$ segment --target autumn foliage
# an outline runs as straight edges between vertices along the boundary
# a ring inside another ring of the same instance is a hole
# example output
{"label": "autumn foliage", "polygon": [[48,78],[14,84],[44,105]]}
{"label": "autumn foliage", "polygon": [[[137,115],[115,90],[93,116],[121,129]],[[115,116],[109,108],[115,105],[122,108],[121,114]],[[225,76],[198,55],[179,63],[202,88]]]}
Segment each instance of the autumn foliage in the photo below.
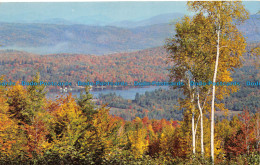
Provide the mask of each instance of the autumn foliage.
{"label": "autumn foliage", "polygon": [[[126,121],[120,117],[109,115],[109,109],[104,105],[97,106],[93,104],[91,95],[87,91],[81,95],[80,99],[74,99],[73,95],[62,96],[54,100],[49,100],[45,99],[43,90],[36,95],[34,91],[39,91],[41,87],[39,86],[34,89],[26,89],[18,84],[14,86],[0,88],[0,150],[0,161],[4,164],[12,162],[18,164],[25,164],[29,162],[33,162],[39,164],[56,164],[62,162],[65,164],[125,164],[136,162],[144,163],[149,161],[156,165],[159,161],[163,164],[172,163],[178,163],[178,161],[183,160],[190,162],[191,150],[191,144],[189,124],[184,121],[168,121],[164,119],[160,120],[150,119],[147,116],[142,119],[137,117],[131,121]],[[253,115],[245,111],[240,115],[229,121],[225,119],[216,123],[216,135],[219,143],[217,152],[220,162],[231,161],[235,161],[239,155],[249,155],[253,153],[259,154],[259,113]],[[206,119],[205,124],[206,139],[209,138],[209,123]],[[206,145],[205,151],[209,151],[209,146]],[[34,95],[35,102],[29,96]]]}

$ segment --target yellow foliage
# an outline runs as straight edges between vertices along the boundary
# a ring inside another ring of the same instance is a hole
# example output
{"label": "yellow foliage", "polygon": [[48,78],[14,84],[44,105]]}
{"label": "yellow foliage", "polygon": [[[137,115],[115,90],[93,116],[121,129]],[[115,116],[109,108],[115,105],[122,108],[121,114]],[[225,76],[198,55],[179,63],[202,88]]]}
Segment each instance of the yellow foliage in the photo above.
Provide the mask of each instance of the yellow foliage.
{"label": "yellow foliage", "polygon": [[50,148],[48,149],[52,149],[55,152],[59,153],[60,156],[64,156],[74,150],[74,146],[77,140],[80,135],[80,133],[84,128],[84,123],[86,123],[86,119],[82,118],[82,113],[79,109],[74,99],[71,95],[70,95],[65,98],[61,98],[57,100],[58,104],[53,103],[49,105],[52,117],[52,120],[50,120],[52,129],[53,130],[57,132],[52,132],[54,142],[50,145],[45,146]]}
{"label": "yellow foliage", "polygon": [[128,138],[131,145],[131,149],[132,153],[133,154],[135,158],[139,158],[143,156],[143,154],[147,151],[148,147],[148,140],[146,140],[146,129],[139,129],[135,131],[130,131],[128,134]]}
{"label": "yellow foliage", "polygon": [[21,143],[23,140],[22,134],[20,133],[19,132],[19,127],[16,121],[12,119],[10,119],[10,117],[8,114],[8,110],[9,108],[5,98],[4,97],[3,92],[0,88],[0,93],[2,93],[0,96],[0,154],[1,152],[0,157],[1,159],[1,156],[8,156],[13,158],[17,156],[18,156],[20,150],[24,149],[23,148],[21,144]]}

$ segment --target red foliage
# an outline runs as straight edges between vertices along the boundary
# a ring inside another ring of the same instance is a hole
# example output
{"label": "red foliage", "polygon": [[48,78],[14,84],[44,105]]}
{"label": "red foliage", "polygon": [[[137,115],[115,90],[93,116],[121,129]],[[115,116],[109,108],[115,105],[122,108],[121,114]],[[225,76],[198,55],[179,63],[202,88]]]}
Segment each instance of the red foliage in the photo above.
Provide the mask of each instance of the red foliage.
{"label": "red foliage", "polygon": [[231,136],[227,141],[225,145],[225,148],[227,152],[235,155],[245,154],[249,154],[249,152],[253,151],[255,147],[254,148],[255,141],[254,136],[253,138],[252,134],[254,130],[252,119],[248,111],[244,110],[242,114],[239,115],[240,120],[239,120],[237,124],[239,124],[240,128],[233,134]]}

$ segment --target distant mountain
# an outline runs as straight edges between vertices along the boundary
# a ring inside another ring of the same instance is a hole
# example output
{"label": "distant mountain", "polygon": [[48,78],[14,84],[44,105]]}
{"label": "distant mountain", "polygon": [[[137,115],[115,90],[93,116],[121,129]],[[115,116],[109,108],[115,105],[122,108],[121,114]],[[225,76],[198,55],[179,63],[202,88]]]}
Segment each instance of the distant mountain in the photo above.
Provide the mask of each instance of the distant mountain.
{"label": "distant mountain", "polygon": [[[113,22],[110,18],[106,17],[103,16],[103,17],[98,18],[98,16],[93,17],[81,16],[82,17],[78,17],[74,19],[73,20],[73,21],[61,18],[55,18],[40,20],[34,20],[30,22],[24,22],[27,23],[34,23],[49,24],[66,25],[80,24],[92,26],[104,26],[108,25],[112,22]],[[21,23],[20,21],[19,23]]]}
{"label": "distant mountain", "polygon": [[164,45],[165,38],[169,37],[169,34],[173,33],[173,26],[166,24],[160,24],[130,29],[107,26],[70,25],[39,24],[4,23],[0,23],[0,42],[2,46],[1,49],[9,49],[22,50],[30,52],[42,54],[61,53],[65,52],[70,53],[100,54],[105,54],[117,52],[126,52]]}
{"label": "distant mountain", "polygon": [[112,18],[104,16],[105,15],[96,15],[94,16],[84,16],[78,17],[74,19],[73,20],[74,24],[82,24],[86,25],[99,26],[106,26],[110,24],[111,22],[115,22],[114,21]]}
{"label": "distant mountain", "polygon": [[244,23],[240,25],[238,25],[238,29],[243,32],[245,37],[247,37],[247,41],[250,42],[260,42],[260,14],[257,15],[252,15],[251,14],[250,19],[249,19]]}
{"label": "distant mountain", "polygon": [[38,20],[34,20],[33,23],[50,24],[59,24],[70,25],[75,24],[75,23],[62,18],[51,18],[53,19]]}
{"label": "distant mountain", "polygon": [[156,24],[166,23],[170,23],[171,21],[182,17],[185,14],[177,13],[171,13],[163,14],[149,18],[138,21],[134,20],[126,20],[118,22],[115,22],[115,19],[104,15],[81,16],[74,18],[70,18],[66,19],[57,17],[44,19],[39,19],[38,15],[34,13],[28,12],[23,13],[25,14],[15,17],[11,15],[5,14],[0,17],[0,22],[13,23],[32,23],[53,24],[65,24],[69,25],[74,24],[81,24],[95,26],[112,26],[130,28],[141,26],[146,26]]}
{"label": "distant mountain", "polygon": [[168,23],[168,24],[176,22],[177,19],[179,19],[185,15],[181,13],[169,13],[167,14],[162,14],[157,16],[151,17],[151,18],[139,21],[126,21],[128,20],[112,23],[111,25],[113,26],[129,28],[133,28],[141,26],[146,26],[153,25],[157,24]]}
{"label": "distant mountain", "polygon": [[[169,24],[169,20],[173,18],[177,19],[180,15],[176,14],[161,15],[145,20],[133,23],[130,25],[125,22],[124,27],[108,26],[93,26],[81,24],[71,24],[68,21],[60,19],[53,19],[52,22],[59,22],[59,24],[35,23],[0,23],[0,45],[2,45],[0,49],[10,49],[21,50],[41,54],[68,53],[73,53],[94,54],[98,55],[107,54],[118,52],[129,52],[164,45],[165,39],[174,35],[174,26]],[[259,30],[260,24],[260,15],[254,15],[242,25],[238,25],[238,29],[242,32],[247,39],[248,42],[259,42],[260,40]],[[51,20],[45,20],[47,21],[51,22]]]}

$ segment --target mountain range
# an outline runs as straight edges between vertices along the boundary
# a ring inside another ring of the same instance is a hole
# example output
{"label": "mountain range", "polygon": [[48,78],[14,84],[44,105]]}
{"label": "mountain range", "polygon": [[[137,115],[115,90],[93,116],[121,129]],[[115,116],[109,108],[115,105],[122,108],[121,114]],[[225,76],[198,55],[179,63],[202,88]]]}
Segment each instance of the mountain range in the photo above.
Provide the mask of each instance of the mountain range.
{"label": "mountain range", "polygon": [[[184,15],[176,12],[167,14],[160,15],[140,21],[126,21],[110,23],[104,26],[98,26],[82,24],[78,24],[76,19],[73,23],[62,19],[55,18],[47,20],[35,21],[35,23],[8,23],[4,22],[0,23],[0,41],[1,49],[9,49],[26,51],[39,54],[68,53],[74,53],[93,54],[97,55],[108,54],[119,52],[128,52],[150,48],[164,45],[165,39],[174,35],[174,23]],[[248,42],[259,42],[260,38],[259,32],[260,22],[260,15],[254,15],[242,25],[238,25],[238,29],[243,32]],[[81,20],[85,20],[82,17]]]}

